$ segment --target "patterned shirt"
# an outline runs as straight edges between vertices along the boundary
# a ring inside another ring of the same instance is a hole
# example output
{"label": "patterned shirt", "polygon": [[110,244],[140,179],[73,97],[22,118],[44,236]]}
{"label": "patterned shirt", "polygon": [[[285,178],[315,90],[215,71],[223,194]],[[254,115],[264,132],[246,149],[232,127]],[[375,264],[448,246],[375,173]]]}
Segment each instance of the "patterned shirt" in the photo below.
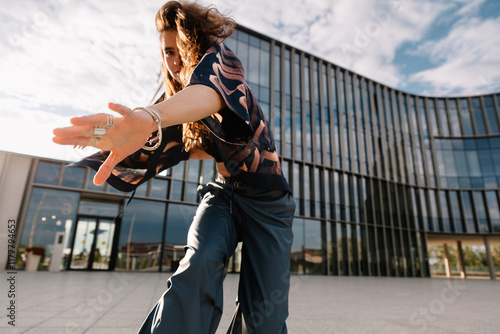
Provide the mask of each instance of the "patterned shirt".
{"label": "patterned shirt", "polygon": [[[213,134],[214,140],[206,152],[222,161],[234,180],[265,190],[283,190],[291,192],[287,182],[282,173],[279,158],[269,125],[254,95],[245,81],[243,67],[237,56],[223,44],[221,43],[210,48],[193,71],[188,86],[200,84],[213,88],[221,95],[227,106],[216,113],[201,120]],[[160,147],[152,152],[141,149],[128,157],[116,166],[107,182],[112,186],[122,191],[131,191],[163,170],[171,167],[189,158],[189,153],[185,151],[182,141],[182,125],[175,125],[163,129],[163,140]],[[97,170],[109,154],[109,152],[99,152],[75,164],[84,165]]]}

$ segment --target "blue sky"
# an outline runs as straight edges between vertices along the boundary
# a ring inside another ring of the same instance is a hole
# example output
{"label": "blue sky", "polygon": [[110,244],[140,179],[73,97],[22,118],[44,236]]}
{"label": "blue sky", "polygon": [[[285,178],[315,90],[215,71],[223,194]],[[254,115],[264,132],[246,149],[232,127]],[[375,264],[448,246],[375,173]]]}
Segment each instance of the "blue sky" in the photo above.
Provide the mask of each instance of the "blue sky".
{"label": "blue sky", "polygon": [[[106,111],[107,101],[119,102],[133,107],[147,104],[156,89],[160,64],[158,36],[154,27],[154,15],[164,2],[156,0],[145,1],[121,0],[104,1],[48,0],[23,0],[10,2],[0,8],[0,55],[0,150],[66,160],[76,160],[93,152],[91,147],[81,151],[51,143],[52,128],[67,125],[72,116]],[[240,24],[391,87],[418,95],[445,96],[486,94],[500,91],[500,0],[316,0],[212,0],[220,10],[228,13]]]}

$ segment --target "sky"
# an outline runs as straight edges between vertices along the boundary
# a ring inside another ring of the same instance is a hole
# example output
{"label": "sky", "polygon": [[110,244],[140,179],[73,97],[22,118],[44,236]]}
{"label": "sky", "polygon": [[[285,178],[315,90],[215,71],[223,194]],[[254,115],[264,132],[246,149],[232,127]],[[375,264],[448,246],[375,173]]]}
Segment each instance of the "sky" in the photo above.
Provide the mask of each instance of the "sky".
{"label": "sky", "polygon": [[[111,101],[132,107],[148,105],[157,87],[161,62],[159,40],[154,24],[155,14],[165,1],[100,0],[0,0],[0,150],[56,159],[75,161],[94,152],[93,148],[78,150],[52,143],[52,129],[69,125],[70,117],[108,111],[107,103]],[[214,0],[203,4],[214,4],[220,11],[233,17],[237,23],[388,86],[413,94],[425,96],[452,96],[500,93],[500,1],[493,0]]]}

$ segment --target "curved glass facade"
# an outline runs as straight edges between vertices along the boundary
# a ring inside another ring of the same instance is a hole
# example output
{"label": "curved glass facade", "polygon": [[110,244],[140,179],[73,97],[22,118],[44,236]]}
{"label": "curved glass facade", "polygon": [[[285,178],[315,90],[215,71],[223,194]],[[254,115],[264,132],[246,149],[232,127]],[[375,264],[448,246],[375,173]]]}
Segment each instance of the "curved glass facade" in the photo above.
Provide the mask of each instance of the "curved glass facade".
{"label": "curved glass facade", "polygon": [[[292,272],[298,274],[351,275],[428,277],[436,262],[428,250],[431,244],[447,238],[458,244],[451,251],[462,254],[460,243],[480,240],[482,248],[491,248],[492,252],[485,251],[500,270],[500,94],[468,97],[427,97],[409,94],[378,83],[284,44],[240,27],[226,43],[239,56],[246,70],[246,77],[271,125],[281,157],[283,170],[293,190],[297,205],[291,263]],[[128,207],[115,230],[118,234],[114,245],[115,268],[123,270],[174,270],[182,250],[183,240],[198,201],[196,187],[214,177],[214,161],[193,161],[182,163],[138,188],[135,202]],[[95,196],[124,204],[126,196],[106,186],[96,187],[91,182],[94,173],[80,169],[62,168],[60,164],[40,161],[31,185],[34,189],[25,224],[27,230],[32,212],[39,204],[37,197],[46,187],[52,191],[75,191],[84,198]],[[237,270],[240,258],[238,249],[229,268]],[[149,211],[156,211],[156,220],[145,217]],[[78,220],[81,213],[74,209],[72,220]],[[23,244],[29,239],[29,232],[24,231]]]}
{"label": "curved glass facade", "polygon": [[226,44],[243,59],[249,82],[270,119],[282,158],[284,171],[292,187],[297,204],[297,216],[294,227],[295,239],[292,258],[292,271],[296,273],[312,273],[345,275],[430,276],[427,246],[428,235],[494,235],[499,232],[500,139],[499,94],[469,97],[426,97],[406,93],[380,84],[284,44],[240,28]]}

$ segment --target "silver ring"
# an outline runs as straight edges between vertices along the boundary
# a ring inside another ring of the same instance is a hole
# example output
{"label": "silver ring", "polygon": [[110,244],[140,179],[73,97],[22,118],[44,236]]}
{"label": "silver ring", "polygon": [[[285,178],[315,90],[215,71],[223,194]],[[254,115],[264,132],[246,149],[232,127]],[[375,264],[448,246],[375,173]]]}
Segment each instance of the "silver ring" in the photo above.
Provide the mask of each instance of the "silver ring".
{"label": "silver ring", "polygon": [[131,110],[129,114],[124,118],[128,119],[132,119],[135,115],[135,111],[133,110]]}
{"label": "silver ring", "polygon": [[107,118],[107,122],[105,126],[102,128],[110,128],[114,126],[115,124],[115,118],[110,114],[106,114]]}
{"label": "silver ring", "polygon": [[94,132],[92,136],[94,138],[100,138],[106,135],[106,129],[104,128],[98,127],[94,127]]}

